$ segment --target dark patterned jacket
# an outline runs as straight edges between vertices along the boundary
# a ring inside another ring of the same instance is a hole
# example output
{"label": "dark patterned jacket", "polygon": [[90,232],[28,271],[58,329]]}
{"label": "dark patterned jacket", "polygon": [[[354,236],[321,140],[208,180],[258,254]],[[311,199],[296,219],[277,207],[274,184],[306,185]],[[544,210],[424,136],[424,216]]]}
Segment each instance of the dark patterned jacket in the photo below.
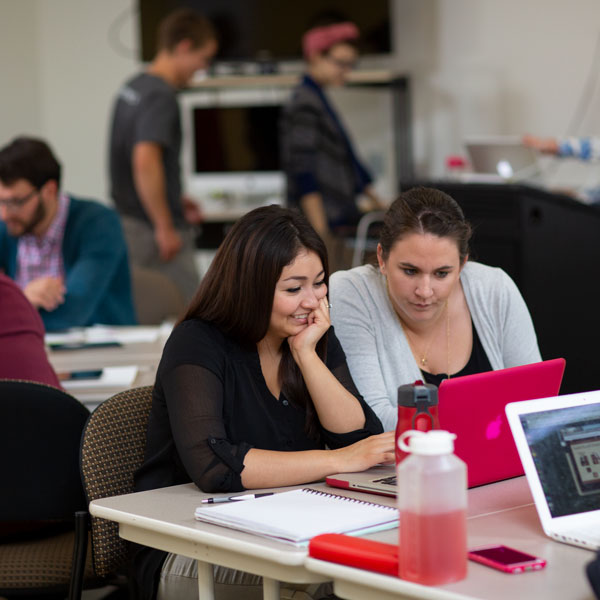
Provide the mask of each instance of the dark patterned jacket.
{"label": "dark patterned jacket", "polygon": [[280,126],[280,143],[282,168],[286,176],[288,206],[300,206],[300,200],[304,195],[318,191],[323,199],[326,214],[331,228],[339,226],[356,224],[361,215],[356,204],[356,198],[372,180],[370,174],[357,158],[349,138],[339,118],[319,85],[306,74],[301,83],[293,90],[290,101],[283,111]]}

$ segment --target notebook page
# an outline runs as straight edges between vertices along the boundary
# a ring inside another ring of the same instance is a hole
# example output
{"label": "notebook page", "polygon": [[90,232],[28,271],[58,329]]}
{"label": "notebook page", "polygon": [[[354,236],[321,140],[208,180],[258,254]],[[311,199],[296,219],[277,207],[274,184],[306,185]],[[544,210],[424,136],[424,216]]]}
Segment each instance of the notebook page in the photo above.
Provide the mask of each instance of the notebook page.
{"label": "notebook page", "polygon": [[297,544],[306,542],[316,535],[327,533],[350,533],[381,526],[394,527],[398,521],[398,511],[394,508],[318,491],[307,488],[303,488],[254,499],[214,505],[202,506],[195,510],[195,519],[267,537],[271,537]]}

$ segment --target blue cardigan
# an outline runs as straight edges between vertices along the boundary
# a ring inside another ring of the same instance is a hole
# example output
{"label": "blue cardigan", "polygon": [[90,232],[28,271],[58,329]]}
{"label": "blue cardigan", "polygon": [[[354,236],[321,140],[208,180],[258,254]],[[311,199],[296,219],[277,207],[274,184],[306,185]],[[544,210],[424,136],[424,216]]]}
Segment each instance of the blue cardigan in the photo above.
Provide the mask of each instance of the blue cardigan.
{"label": "blue cardigan", "polygon": [[[62,248],[65,276],[66,293],[64,303],[51,312],[39,309],[47,331],[54,331],[73,327],[97,324],[128,325],[136,323],[132,297],[130,273],[126,246],[117,212],[97,202],[82,200],[71,197]],[[0,269],[14,280],[16,272],[18,238],[11,236],[7,231],[4,223],[0,221]]]}

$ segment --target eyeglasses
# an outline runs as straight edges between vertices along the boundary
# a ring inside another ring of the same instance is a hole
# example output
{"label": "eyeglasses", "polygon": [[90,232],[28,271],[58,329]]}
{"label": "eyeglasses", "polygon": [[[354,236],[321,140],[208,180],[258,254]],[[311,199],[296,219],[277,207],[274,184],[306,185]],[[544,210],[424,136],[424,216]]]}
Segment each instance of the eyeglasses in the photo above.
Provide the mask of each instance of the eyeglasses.
{"label": "eyeglasses", "polygon": [[356,66],[357,62],[356,60],[347,60],[339,59],[330,55],[326,55],[328,60],[330,61],[342,70],[352,70]]}
{"label": "eyeglasses", "polygon": [[36,195],[40,193],[38,189],[34,189],[28,194],[24,197],[18,198],[0,199],[0,208],[4,208],[8,211],[12,211],[17,210],[21,208],[26,204]]}

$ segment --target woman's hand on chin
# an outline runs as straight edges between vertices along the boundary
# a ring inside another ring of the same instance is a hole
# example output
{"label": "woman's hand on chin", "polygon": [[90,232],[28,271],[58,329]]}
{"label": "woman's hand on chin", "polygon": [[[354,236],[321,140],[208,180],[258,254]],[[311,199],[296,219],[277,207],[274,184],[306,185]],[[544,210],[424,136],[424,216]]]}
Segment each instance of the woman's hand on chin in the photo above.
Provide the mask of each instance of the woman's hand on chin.
{"label": "woman's hand on chin", "polygon": [[331,326],[328,299],[325,297],[320,300],[318,305],[308,316],[308,324],[301,332],[293,336],[288,337],[288,343],[293,356],[296,362],[304,355],[314,352],[318,342]]}

